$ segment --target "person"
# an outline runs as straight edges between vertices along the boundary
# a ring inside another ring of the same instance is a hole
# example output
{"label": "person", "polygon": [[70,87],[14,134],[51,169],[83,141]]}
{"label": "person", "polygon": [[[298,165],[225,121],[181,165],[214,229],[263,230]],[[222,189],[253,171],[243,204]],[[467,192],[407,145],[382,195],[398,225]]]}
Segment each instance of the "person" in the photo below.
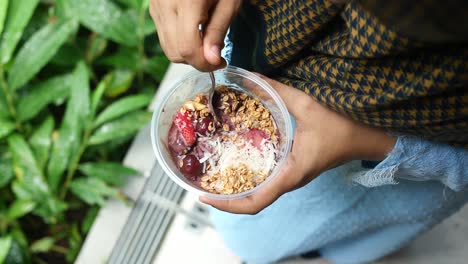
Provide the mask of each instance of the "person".
{"label": "person", "polygon": [[[463,11],[467,4],[462,1],[447,0],[443,5],[434,1],[356,1],[298,0],[294,1],[224,0],[177,1],[151,0],[150,13],[156,25],[161,47],[172,62],[189,64],[202,71],[211,71],[224,67],[227,63],[257,72],[280,94],[295,120],[294,145],[281,174],[254,195],[236,200],[216,200],[200,197],[201,201],[214,207],[212,214],[213,222],[228,246],[247,263],[269,263],[315,250],[323,257],[335,263],[366,263],[392,253],[458,210],[467,202],[468,166],[468,93],[468,26]],[[198,32],[198,24],[206,25],[203,39]]]}

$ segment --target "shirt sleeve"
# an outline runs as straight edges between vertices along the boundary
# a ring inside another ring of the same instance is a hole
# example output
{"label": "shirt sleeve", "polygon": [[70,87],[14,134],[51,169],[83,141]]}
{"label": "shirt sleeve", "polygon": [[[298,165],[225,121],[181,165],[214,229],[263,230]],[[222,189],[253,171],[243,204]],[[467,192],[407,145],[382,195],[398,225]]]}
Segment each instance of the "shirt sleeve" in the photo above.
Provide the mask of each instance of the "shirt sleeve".
{"label": "shirt sleeve", "polygon": [[352,175],[353,181],[368,187],[372,187],[389,184],[397,184],[399,179],[404,179],[418,181],[436,180],[441,182],[454,191],[460,191],[468,187],[468,150],[434,142],[414,137],[406,136],[399,137],[395,146],[387,158],[378,164],[374,169],[361,172],[357,172]]}

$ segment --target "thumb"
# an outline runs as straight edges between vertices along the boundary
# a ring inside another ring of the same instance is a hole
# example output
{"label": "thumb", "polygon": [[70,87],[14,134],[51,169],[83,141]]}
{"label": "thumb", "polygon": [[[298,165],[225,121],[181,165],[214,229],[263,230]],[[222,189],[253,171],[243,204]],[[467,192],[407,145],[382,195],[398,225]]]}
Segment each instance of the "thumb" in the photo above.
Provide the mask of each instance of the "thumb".
{"label": "thumb", "polygon": [[220,0],[215,7],[212,14],[209,22],[206,28],[206,32],[204,36],[203,45],[205,58],[209,63],[213,65],[220,66],[225,63],[221,56],[221,50],[224,46],[224,39],[228,29],[230,25],[240,6],[241,1],[235,0]]}

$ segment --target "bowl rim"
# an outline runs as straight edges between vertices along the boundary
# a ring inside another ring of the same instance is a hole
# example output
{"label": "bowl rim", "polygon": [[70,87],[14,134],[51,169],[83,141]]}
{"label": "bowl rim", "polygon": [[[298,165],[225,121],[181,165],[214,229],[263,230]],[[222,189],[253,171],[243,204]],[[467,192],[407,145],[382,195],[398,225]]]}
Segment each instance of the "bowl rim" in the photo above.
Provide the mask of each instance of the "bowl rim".
{"label": "bowl rim", "polygon": [[236,74],[248,79],[256,83],[261,87],[268,92],[280,109],[286,118],[285,122],[286,132],[282,138],[285,140],[284,154],[273,169],[272,173],[261,183],[249,190],[244,192],[233,194],[217,194],[204,191],[188,184],[181,179],[170,169],[169,165],[161,152],[163,147],[167,147],[159,140],[159,134],[156,122],[159,121],[163,108],[164,103],[176,92],[178,86],[187,80],[206,73],[194,70],[182,76],[179,81],[175,82],[167,92],[161,95],[159,101],[160,103],[156,102],[151,121],[151,140],[153,151],[159,163],[166,174],[176,183],[181,187],[186,190],[197,195],[219,200],[239,199],[251,195],[266,186],[270,181],[278,176],[292,148],[293,134],[293,127],[291,117],[284,102],[275,89],[264,80],[258,76],[248,71],[241,68],[230,65],[217,71],[224,71]]}

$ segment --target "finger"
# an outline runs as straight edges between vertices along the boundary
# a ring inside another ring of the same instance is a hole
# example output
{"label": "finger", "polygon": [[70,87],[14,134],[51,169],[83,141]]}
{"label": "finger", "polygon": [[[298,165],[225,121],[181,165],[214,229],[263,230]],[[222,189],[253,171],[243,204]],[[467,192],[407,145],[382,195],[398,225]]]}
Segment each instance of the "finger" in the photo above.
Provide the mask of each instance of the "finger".
{"label": "finger", "polygon": [[317,102],[304,92],[300,90],[284,84],[260,74],[256,74],[260,77],[273,87],[278,93],[285,103],[287,107],[289,112],[294,116],[296,120],[300,120],[306,112],[315,110]]}
{"label": "finger", "polygon": [[150,14],[155,24],[160,45],[169,60],[175,63],[185,62],[179,54],[176,43],[177,43],[175,37],[177,16],[175,7],[170,5],[170,2],[160,1],[150,1]]}
{"label": "finger", "polygon": [[300,171],[297,167],[294,155],[290,155],[287,160],[279,175],[273,179],[257,192],[247,197],[233,200],[217,200],[208,198],[202,196],[199,198],[201,202],[208,204],[220,210],[238,214],[256,214],[271,204],[283,194],[294,189],[299,182]]}
{"label": "finger", "polygon": [[199,24],[205,24],[208,20],[208,12],[211,5],[211,1],[194,1],[186,1],[179,5],[177,20],[177,30],[176,34],[178,38],[177,45],[180,56],[189,64],[201,71],[207,71],[215,68],[205,59],[203,51],[202,38],[202,34],[199,30]]}
{"label": "finger", "polygon": [[217,66],[224,66],[225,62],[221,55],[221,50],[224,46],[224,40],[225,36],[234,16],[236,15],[238,10],[240,6],[240,1],[234,0],[220,0],[215,7],[213,11],[209,22],[208,23],[203,41],[204,55],[206,60],[211,64]]}

